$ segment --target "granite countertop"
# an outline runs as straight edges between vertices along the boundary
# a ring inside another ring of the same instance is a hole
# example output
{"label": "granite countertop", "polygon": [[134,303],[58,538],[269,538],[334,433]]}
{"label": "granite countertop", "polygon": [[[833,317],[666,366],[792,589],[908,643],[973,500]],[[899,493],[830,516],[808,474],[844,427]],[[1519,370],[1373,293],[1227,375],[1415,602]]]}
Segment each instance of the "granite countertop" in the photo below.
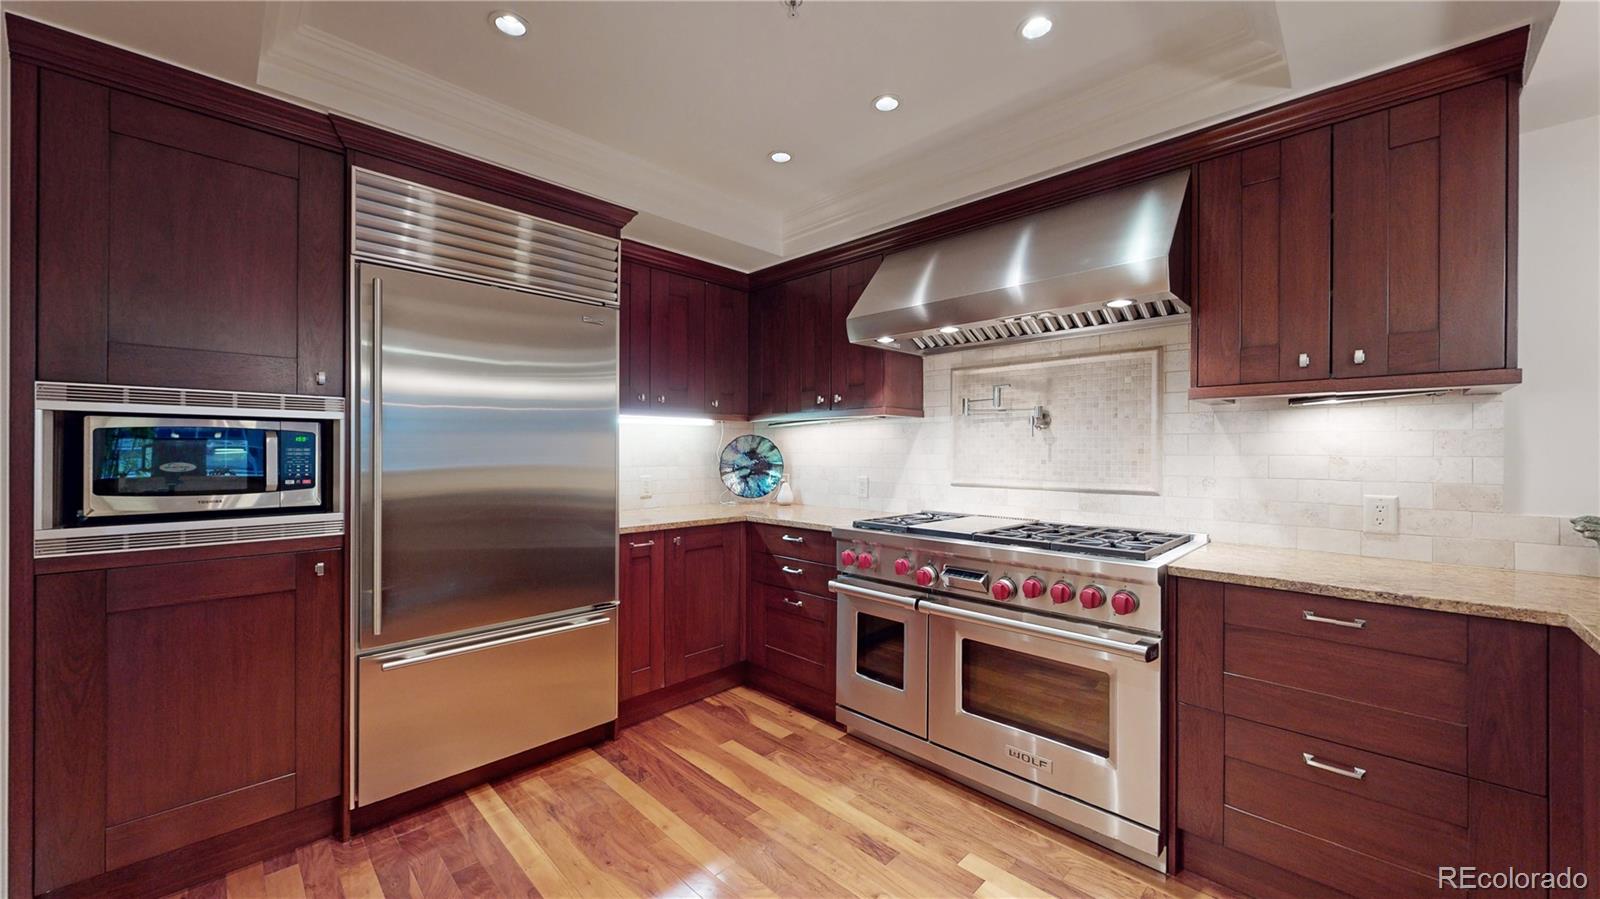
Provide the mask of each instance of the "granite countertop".
{"label": "granite countertop", "polygon": [[1169,568],[1169,575],[1300,592],[1370,602],[1555,625],[1565,625],[1600,653],[1600,578],[1556,575],[1231,544],[1212,544],[1187,555]]}
{"label": "granite countertop", "polygon": [[796,505],[780,506],[766,502],[742,502],[695,505],[624,511],[619,516],[619,533],[626,534],[652,530],[711,525],[749,521],[758,523],[784,525],[817,530],[831,530],[836,527],[843,527],[875,513],[864,511],[821,506]]}

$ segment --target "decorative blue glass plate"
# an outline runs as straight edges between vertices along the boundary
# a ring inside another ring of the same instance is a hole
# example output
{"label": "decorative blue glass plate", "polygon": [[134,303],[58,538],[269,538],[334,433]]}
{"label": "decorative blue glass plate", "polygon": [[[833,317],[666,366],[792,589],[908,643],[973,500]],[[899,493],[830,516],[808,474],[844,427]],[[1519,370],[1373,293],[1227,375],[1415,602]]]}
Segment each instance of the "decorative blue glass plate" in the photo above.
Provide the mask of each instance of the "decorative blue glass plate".
{"label": "decorative blue glass plate", "polygon": [[778,487],[782,477],[784,465],[782,456],[777,447],[767,437],[747,433],[736,438],[724,447],[720,455],[719,470],[722,482],[735,495],[747,498],[765,497]]}

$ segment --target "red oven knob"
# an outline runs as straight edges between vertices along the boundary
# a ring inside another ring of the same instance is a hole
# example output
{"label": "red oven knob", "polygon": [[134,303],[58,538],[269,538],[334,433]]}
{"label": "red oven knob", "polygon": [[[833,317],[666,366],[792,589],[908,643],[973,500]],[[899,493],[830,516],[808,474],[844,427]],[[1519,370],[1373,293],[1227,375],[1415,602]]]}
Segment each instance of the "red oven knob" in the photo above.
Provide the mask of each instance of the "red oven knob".
{"label": "red oven knob", "polygon": [[1110,600],[1114,612],[1119,615],[1126,615],[1132,613],[1138,608],[1139,602],[1137,596],[1125,590],[1115,592]]}
{"label": "red oven knob", "polygon": [[1023,581],[1021,589],[1024,597],[1030,599],[1038,598],[1044,593],[1045,585],[1039,578],[1030,576]]}
{"label": "red oven knob", "polygon": [[904,558],[897,558],[894,563],[894,571],[896,575],[904,576],[911,572],[912,565],[911,560]]}
{"label": "red oven knob", "polygon": [[937,574],[935,570],[932,566],[923,566],[917,570],[915,575],[916,583],[922,587],[928,587],[933,585]]}
{"label": "red oven knob", "polygon": [[1104,605],[1106,598],[1103,588],[1093,585],[1083,587],[1079,594],[1081,605],[1086,609],[1094,609]]}
{"label": "red oven knob", "polygon": [[873,568],[874,563],[874,558],[869,552],[862,552],[857,559],[857,566],[864,570]]}
{"label": "red oven knob", "polygon": [[840,553],[840,562],[842,567],[849,567],[856,563],[857,555],[853,550],[845,550]]}
{"label": "red oven knob", "polygon": [[1056,604],[1063,604],[1071,601],[1074,596],[1074,587],[1066,582],[1058,581],[1051,586],[1049,591],[1052,602]]}
{"label": "red oven knob", "polygon": [[1001,578],[994,583],[991,589],[991,594],[994,599],[1001,601],[1008,601],[1014,594],[1016,589],[1014,583],[1008,578]]}

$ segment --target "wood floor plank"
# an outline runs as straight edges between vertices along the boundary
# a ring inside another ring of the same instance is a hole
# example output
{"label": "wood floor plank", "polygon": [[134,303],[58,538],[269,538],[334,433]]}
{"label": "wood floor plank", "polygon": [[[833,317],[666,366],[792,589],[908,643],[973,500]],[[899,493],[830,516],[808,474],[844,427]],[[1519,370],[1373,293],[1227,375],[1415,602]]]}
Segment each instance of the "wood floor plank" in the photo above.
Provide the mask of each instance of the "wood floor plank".
{"label": "wood floor plank", "polygon": [[616,739],[454,797],[341,843],[327,838],[197,887],[183,896],[207,899],[266,896],[270,899],[469,899],[520,896],[608,899],[627,897],[844,899],[848,897],[1066,897],[1082,899],[1234,899],[1200,879],[1170,879],[845,734],[837,727],[742,686],[626,729]]}

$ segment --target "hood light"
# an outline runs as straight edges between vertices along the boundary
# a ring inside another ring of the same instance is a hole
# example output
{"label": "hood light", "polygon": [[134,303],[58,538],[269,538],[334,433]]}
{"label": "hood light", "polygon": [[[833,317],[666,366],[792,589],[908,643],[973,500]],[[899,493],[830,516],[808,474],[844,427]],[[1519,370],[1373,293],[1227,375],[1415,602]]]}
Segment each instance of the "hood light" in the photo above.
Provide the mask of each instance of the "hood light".
{"label": "hood light", "polygon": [[881,336],[875,339],[877,343],[886,345],[896,343],[895,338],[891,336]]}
{"label": "hood light", "polygon": [[1054,25],[1050,18],[1042,15],[1031,17],[1022,23],[1019,29],[1021,36],[1030,41],[1042,37],[1050,32]]}
{"label": "hood light", "polygon": [[516,38],[524,36],[529,30],[525,19],[518,15],[509,11],[501,10],[490,14],[490,21],[498,31],[507,36]]}
{"label": "hood light", "polygon": [[1109,308],[1116,309],[1131,307],[1134,303],[1133,299],[1123,298],[1108,301],[1105,305]]}
{"label": "hood light", "polygon": [[961,328],[957,326],[943,326],[938,329],[941,334],[954,334],[960,332]]}

